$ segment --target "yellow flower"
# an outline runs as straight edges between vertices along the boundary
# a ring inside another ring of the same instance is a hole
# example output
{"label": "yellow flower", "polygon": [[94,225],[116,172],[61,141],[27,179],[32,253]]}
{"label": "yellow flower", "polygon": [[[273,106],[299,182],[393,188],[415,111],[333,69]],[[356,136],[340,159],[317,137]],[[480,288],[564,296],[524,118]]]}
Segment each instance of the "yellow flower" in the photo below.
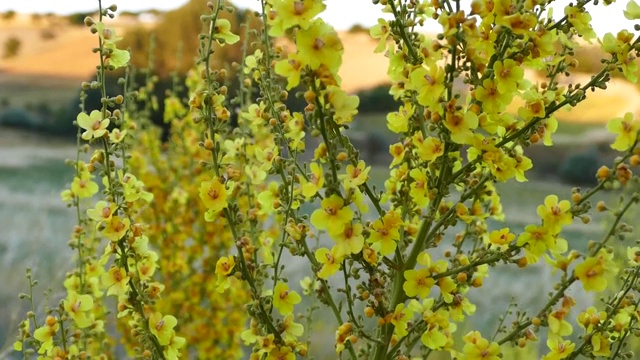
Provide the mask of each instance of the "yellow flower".
{"label": "yellow flower", "polygon": [[551,273],[554,274],[556,270],[560,270],[564,272],[567,272],[569,266],[575,259],[579,257],[579,255],[576,250],[572,250],[567,256],[558,256],[555,258],[550,257],[549,255],[545,254],[545,261],[550,264],[553,268]]}
{"label": "yellow flower", "polygon": [[321,188],[323,187],[324,183],[323,168],[316,162],[311,162],[310,167],[311,173],[309,177],[309,181],[302,177],[300,180],[302,188],[302,195],[307,199],[309,199],[316,195]]}
{"label": "yellow flower", "polygon": [[640,7],[634,0],[630,0],[627,4],[626,10],[623,11],[625,17],[629,20],[635,20],[640,19]]}
{"label": "yellow flower", "polygon": [[564,8],[564,12],[573,27],[579,35],[589,42],[592,39],[597,37],[591,25],[591,15],[583,9],[579,7],[575,6],[567,6]]}
{"label": "yellow flower", "polygon": [[274,68],[275,72],[279,75],[287,78],[287,85],[286,89],[290,90],[298,86],[300,82],[301,72],[303,65],[297,58],[297,54],[293,53],[289,53],[287,59],[284,59],[277,62]]}
{"label": "yellow flower", "polygon": [[259,358],[262,358],[263,354],[267,354],[272,351],[275,347],[275,337],[273,334],[269,334],[266,336],[258,336],[257,341],[257,345]]}
{"label": "yellow flower", "polygon": [[[455,281],[450,277],[444,277],[437,280],[437,284],[440,290],[441,295],[444,301],[448,304],[452,303],[454,298],[454,293],[457,287]],[[445,268],[446,270],[446,263],[444,263]],[[439,265],[437,261],[436,266]]]}
{"label": "yellow flower", "polygon": [[358,187],[349,188],[348,194],[350,195],[348,200],[356,205],[356,207],[361,214],[368,213],[369,209],[368,200],[363,193]]}
{"label": "yellow flower", "polygon": [[561,308],[557,310],[550,313],[548,317],[549,333],[556,336],[562,337],[570,335],[573,333],[573,328],[571,324],[565,320],[565,316],[569,313],[569,309]]}
{"label": "yellow flower", "polygon": [[180,357],[180,350],[186,343],[186,339],[183,337],[176,336],[174,332],[171,336],[168,343],[164,353],[166,359],[176,359]]}
{"label": "yellow flower", "polygon": [[260,334],[257,321],[253,318],[251,318],[249,329],[244,330],[241,334],[240,337],[243,341],[245,345],[249,345],[257,342],[258,338],[259,333]]}
{"label": "yellow flower", "polygon": [[227,207],[227,194],[226,189],[222,183],[216,178],[210,179],[212,180],[202,182],[199,189],[199,195],[207,209],[215,213]]}
{"label": "yellow flower", "polygon": [[75,177],[71,185],[71,192],[80,198],[89,198],[96,194],[99,189],[98,185],[94,182],[87,178],[83,178]]}
{"label": "yellow flower", "polygon": [[389,146],[389,153],[392,155],[393,159],[389,167],[391,168],[399,164],[403,161],[405,154],[406,150],[403,144],[401,143],[396,143]]}
{"label": "yellow flower", "polygon": [[416,169],[411,170],[409,174],[413,181],[410,186],[410,195],[413,200],[418,207],[422,208],[426,207],[429,201],[429,190],[427,187],[428,178],[427,177],[426,169]]}
{"label": "yellow flower", "polygon": [[378,44],[373,52],[377,53],[383,52],[387,46],[387,39],[390,34],[390,27],[388,22],[384,19],[378,17],[377,24],[372,27],[369,31],[371,37],[375,39],[379,39]]}
{"label": "yellow flower", "polygon": [[611,354],[611,341],[608,336],[606,337],[600,332],[598,332],[593,335],[591,339],[592,351],[593,356],[600,357],[609,357]]}
{"label": "yellow flower", "polygon": [[177,319],[171,315],[167,315],[163,316],[159,312],[155,312],[149,316],[148,322],[151,333],[155,335],[159,343],[164,346],[169,344],[174,333],[173,329],[177,324]]}
{"label": "yellow flower", "polygon": [[466,334],[463,339],[464,339],[465,344],[463,348],[463,352],[465,356],[465,360],[500,360],[500,347],[496,342],[489,343],[489,341],[483,338],[478,331],[473,331]]}
{"label": "yellow flower", "polygon": [[259,255],[263,264],[271,265],[274,261],[274,258],[272,248],[273,242],[274,244],[274,239],[268,236],[264,235],[265,233],[260,235],[259,243],[260,243]]}
{"label": "yellow flower", "polygon": [[530,30],[537,25],[537,17],[530,13],[517,13],[509,15],[503,17],[498,21],[496,21],[497,24],[506,26],[512,30],[514,34],[521,35],[527,35],[534,32]]}
{"label": "yellow flower", "polygon": [[280,327],[282,330],[282,334],[283,340],[288,341],[296,341],[299,337],[303,335],[304,331],[304,327],[301,324],[294,322],[294,314],[287,314],[284,318]]}
{"label": "yellow flower", "polygon": [[549,146],[553,145],[552,139],[552,135],[557,131],[558,125],[558,121],[554,116],[550,115],[547,119],[541,122],[542,127],[538,129],[538,132],[543,134],[543,143],[545,146]]}
{"label": "yellow flower", "polygon": [[348,322],[339,326],[337,331],[335,335],[336,347],[336,353],[339,354],[344,350],[348,341],[353,346],[353,339],[354,339],[351,335],[353,329],[353,325]]}
{"label": "yellow flower", "polygon": [[429,108],[437,108],[441,96],[445,90],[444,81],[444,70],[436,65],[434,65],[427,68],[419,67],[412,71],[409,76],[410,82],[407,86],[418,93],[417,98],[419,104]]}
{"label": "yellow flower", "polygon": [[131,278],[126,274],[125,269],[114,266],[112,266],[109,270],[101,275],[101,281],[103,285],[108,288],[107,294],[108,296],[113,295],[120,297],[124,296],[128,291],[128,282]]}
{"label": "yellow flower", "polygon": [[[135,267],[137,268],[140,279],[146,281],[151,280],[157,268],[158,254],[153,251],[149,251],[139,260],[135,263]],[[132,264],[135,262],[131,259],[130,263]]]}
{"label": "yellow flower", "polygon": [[269,17],[270,22],[269,35],[274,36],[280,36],[284,35],[285,31],[291,27],[298,26],[303,30],[307,29],[312,25],[311,20],[320,13],[325,10],[326,6],[322,0],[278,0],[272,2],[272,12]]}
{"label": "yellow flower", "polygon": [[402,133],[408,131],[409,121],[413,115],[415,111],[415,106],[409,102],[405,102],[399,109],[397,112],[389,112],[386,118],[387,120],[387,126],[392,132],[397,133]]}
{"label": "yellow flower", "polygon": [[405,294],[409,297],[413,297],[417,296],[421,298],[426,298],[429,294],[431,289],[435,283],[435,281],[431,276],[431,272],[427,269],[420,269],[418,270],[406,270],[404,273],[405,283],[404,281],[403,287]]}
{"label": "yellow flower", "polygon": [[522,147],[518,146],[517,145],[516,149],[516,155],[514,159],[516,164],[515,167],[516,173],[515,177],[518,182],[524,182],[528,181],[525,176],[525,172],[533,167],[531,159],[523,155],[523,151]]}
{"label": "yellow flower", "polygon": [[396,307],[393,313],[390,318],[390,322],[394,325],[394,335],[400,337],[404,336],[408,334],[407,327],[408,329],[408,323],[413,317],[413,311],[409,308],[405,308],[405,304],[401,303],[396,306]]}
{"label": "yellow flower", "polygon": [[372,247],[382,255],[385,256],[392,254],[395,250],[397,246],[397,242],[400,238],[399,230],[402,223],[400,215],[394,210],[388,212],[381,218],[376,220],[371,224],[370,235],[368,241],[373,244]]}
{"label": "yellow flower", "polygon": [[468,315],[473,315],[478,307],[469,301],[469,299],[461,294],[456,294],[456,301],[452,302],[449,309],[450,311],[450,315],[451,319],[455,321],[460,322],[464,321],[464,317],[463,312]]}
{"label": "yellow flower", "polygon": [[436,159],[444,154],[444,145],[440,139],[433,137],[428,137],[424,140],[421,132],[416,132],[412,138],[412,142],[415,147],[415,151],[422,161],[430,162]]}
{"label": "yellow flower", "polygon": [[138,179],[133,175],[129,173],[123,174],[123,172],[119,170],[118,174],[121,183],[123,187],[124,195],[126,201],[131,202],[137,201],[138,199],[142,199],[147,202],[151,202],[153,199],[153,194],[144,190],[144,182]]}
{"label": "yellow flower", "polygon": [[216,288],[217,292],[221,293],[225,290],[230,287],[230,283],[229,276],[232,272],[235,266],[235,257],[232,256],[228,257],[221,257],[216,263],[216,267],[215,271],[216,275]]}
{"label": "yellow flower", "polygon": [[613,254],[609,253],[604,249],[598,251],[595,257],[589,257],[585,259],[585,261],[577,265],[574,271],[575,276],[583,283],[583,286],[586,291],[594,291],[599,292],[604,290],[607,285],[607,279],[606,277],[617,273],[618,269],[613,259]]}
{"label": "yellow flower", "polygon": [[331,251],[326,248],[319,248],[315,253],[315,258],[321,265],[322,263],[322,268],[317,272],[318,277],[322,279],[326,279],[337,272],[340,268],[341,263],[341,259],[337,255],[337,248],[333,247]]}
{"label": "yellow flower", "polygon": [[92,324],[93,318],[88,316],[87,312],[91,310],[94,304],[93,299],[90,295],[80,295],[73,290],[69,290],[66,298],[64,299],[63,304],[65,310],[74,320],[78,328],[85,328]]}
{"label": "yellow flower", "polygon": [[513,98],[513,92],[501,91],[499,89],[499,84],[490,79],[485,79],[483,82],[481,87],[477,87],[474,92],[476,100],[480,101],[482,104],[482,109],[489,114],[496,114],[505,110],[506,106],[510,103]]}
{"label": "yellow flower", "polygon": [[52,316],[47,316],[45,323],[42,327],[36,329],[34,333],[34,338],[42,343],[38,351],[39,354],[42,354],[49,350],[53,348],[53,338],[57,332],[59,330],[60,326],[56,318]]}
{"label": "yellow flower", "polygon": [[628,247],[627,250],[627,255],[629,262],[628,262],[630,266],[634,267],[640,265],[640,247],[636,246],[632,247]]}
{"label": "yellow flower", "polygon": [[342,258],[351,254],[356,254],[362,251],[364,243],[364,236],[362,235],[363,229],[363,225],[359,223],[351,223],[346,224],[342,231],[336,231],[332,228],[328,229],[329,234],[336,244],[334,248],[336,249],[335,255],[340,258]]}
{"label": "yellow flower", "polygon": [[555,195],[548,195],[544,201],[544,205],[538,205],[537,212],[543,221],[543,226],[548,229],[554,234],[559,233],[563,226],[571,224],[573,220],[570,210],[571,206],[568,200],[563,200],[558,203],[558,197]]}
{"label": "yellow flower", "polygon": [[229,44],[234,44],[241,38],[237,35],[231,32],[231,25],[230,21],[226,19],[218,18],[214,26],[214,33],[213,37],[220,45]]}
{"label": "yellow flower", "polygon": [[594,328],[599,325],[607,319],[607,313],[604,311],[599,312],[595,307],[592,306],[586,309],[586,311],[582,312],[577,316],[576,320],[579,325],[588,332],[592,332]]}
{"label": "yellow flower", "polygon": [[267,360],[295,360],[296,356],[289,346],[281,346],[275,348],[270,351],[266,359]]}
{"label": "yellow flower", "polygon": [[116,204],[112,203],[109,203],[105,201],[98,201],[93,209],[88,209],[87,214],[92,220],[99,223],[103,221],[107,222],[111,220],[113,214],[116,208]]}
{"label": "yellow flower", "polygon": [[78,126],[85,130],[81,135],[82,139],[86,140],[90,140],[94,138],[99,138],[106,134],[108,125],[109,127],[110,119],[104,119],[101,112],[97,110],[93,110],[88,116],[85,112],[78,113],[76,121],[77,119]]}
{"label": "yellow flower", "polygon": [[640,121],[633,119],[633,113],[627,112],[624,116],[624,118],[616,118],[609,121],[607,128],[610,132],[617,135],[617,136],[613,144],[611,144],[611,148],[620,151],[625,151],[632,147],[637,140],[638,134],[640,130]]}
{"label": "yellow flower", "polygon": [[541,360],[559,360],[567,358],[573,351],[575,347],[575,343],[573,343],[569,340],[564,340],[556,336],[551,336],[547,341],[547,345],[551,352],[544,356]]}
{"label": "yellow flower", "polygon": [[298,58],[303,64],[307,64],[313,70],[319,69],[321,65],[325,65],[331,73],[336,74],[342,62],[343,46],[335,30],[321,19],[315,19],[307,30],[298,32],[296,39],[296,43],[298,50]]}
{"label": "yellow flower", "polygon": [[334,194],[329,197],[322,200],[320,209],[316,209],[311,216],[311,222],[318,230],[326,230],[330,228],[335,231],[341,231],[353,218],[353,211],[348,207],[344,207],[344,201],[339,195]]}
{"label": "yellow flower", "polygon": [[493,67],[498,91],[505,94],[510,93],[515,93],[518,87],[518,83],[524,78],[524,71],[513,59],[506,59],[503,61],[496,61]]}
{"label": "yellow flower", "polygon": [[340,87],[333,85],[327,86],[327,96],[328,100],[335,112],[333,119],[339,125],[347,124],[352,122],[354,116],[358,113],[359,97],[355,95],[348,96]]}
{"label": "yellow flower", "polygon": [[537,91],[533,90],[525,91],[522,96],[525,101],[525,106],[518,108],[518,115],[525,121],[529,121],[534,118],[544,118],[546,113],[545,102],[544,96]]}
{"label": "yellow flower", "polygon": [[525,228],[525,232],[521,233],[517,241],[517,246],[525,246],[525,254],[528,264],[535,264],[548,249],[553,253],[564,253],[567,249],[568,245],[564,239],[559,239],[551,233],[549,229],[543,226],[527,225]]}
{"label": "yellow flower", "polygon": [[122,142],[127,134],[127,130],[125,130],[121,131],[120,129],[116,128],[109,133],[109,140],[114,143],[118,143]]}
{"label": "yellow flower", "polygon": [[440,350],[446,347],[450,347],[453,343],[452,335],[456,330],[456,325],[449,321],[449,312],[443,308],[433,311],[433,306],[436,299],[429,298],[424,300],[421,305],[416,299],[410,301],[408,307],[413,311],[418,313],[422,316],[422,320],[427,324],[427,330],[421,335],[421,340],[424,345],[430,349],[435,350]]}
{"label": "yellow flower", "polygon": [[369,173],[371,166],[364,167],[366,166],[365,161],[360,160],[356,166],[349,164],[346,168],[346,174],[338,176],[342,180],[344,185],[346,189],[359,186],[365,183],[369,178]]}
{"label": "yellow flower", "polygon": [[275,287],[274,291],[273,300],[273,306],[283,315],[287,315],[292,313],[295,305],[301,302],[301,297],[297,292],[290,290],[287,284],[283,282],[279,281]]}
{"label": "yellow flower", "polygon": [[103,236],[111,241],[115,242],[121,239],[126,233],[130,227],[130,220],[127,218],[122,219],[120,216],[113,216],[106,226],[102,232]]}
{"label": "yellow flower", "polygon": [[260,205],[260,212],[264,214],[270,215],[274,213],[276,209],[275,206],[280,206],[278,183],[275,181],[271,181],[266,189],[258,194],[257,198]]}
{"label": "yellow flower", "polygon": [[473,134],[472,130],[477,128],[479,122],[476,114],[471,111],[467,111],[463,114],[457,111],[455,112],[447,112],[444,123],[445,127],[451,132],[451,140],[459,144],[468,144],[473,138]]}
{"label": "yellow flower", "polygon": [[504,228],[492,231],[489,235],[489,243],[496,246],[502,251],[506,250],[511,242],[515,239],[515,234],[509,232],[509,228]]}

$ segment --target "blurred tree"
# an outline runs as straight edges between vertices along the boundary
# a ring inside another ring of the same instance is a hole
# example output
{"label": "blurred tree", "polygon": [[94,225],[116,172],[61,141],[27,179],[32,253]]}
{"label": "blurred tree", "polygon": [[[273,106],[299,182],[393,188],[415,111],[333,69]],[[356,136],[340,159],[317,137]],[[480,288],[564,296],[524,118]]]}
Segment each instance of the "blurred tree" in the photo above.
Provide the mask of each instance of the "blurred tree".
{"label": "blurred tree", "polygon": [[3,20],[10,21],[14,19],[16,15],[16,12],[13,10],[9,10],[5,12],[1,16]]}
{"label": "blurred tree", "polygon": [[[122,47],[131,49],[132,53],[133,64],[140,68],[146,68],[148,63],[150,39],[151,33],[156,33],[156,38],[154,52],[154,72],[162,78],[177,70],[179,73],[183,74],[194,65],[194,60],[198,55],[199,43],[197,39],[199,34],[207,31],[207,27],[200,20],[200,16],[205,13],[207,0],[190,0],[187,4],[175,10],[165,13],[157,25],[152,30],[141,27],[128,31],[124,36]],[[239,26],[249,18],[251,28],[258,28],[261,20],[251,12],[236,9],[233,14],[222,12],[221,17],[228,19],[231,23],[231,31],[245,37],[246,31]],[[220,67],[223,63],[240,62],[242,55],[242,41],[230,46],[217,47],[212,68]],[[182,61],[178,64],[177,55],[180,46]],[[227,5],[233,7],[231,3],[227,1]]]}
{"label": "blurred tree", "polygon": [[56,33],[52,30],[48,28],[45,28],[40,31],[40,36],[42,40],[46,41],[54,39],[56,37]]}
{"label": "blurred tree", "polygon": [[398,101],[394,100],[393,96],[389,94],[390,88],[390,84],[384,84],[373,88],[360,91],[357,94],[360,100],[359,113],[378,113],[382,112],[386,113],[397,110],[400,104]]}
{"label": "blurred tree", "polygon": [[364,25],[357,23],[356,23],[347,31],[350,33],[364,33],[369,34],[369,28],[364,26]]}
{"label": "blurred tree", "polygon": [[22,43],[17,37],[9,37],[5,42],[3,46],[4,47],[3,56],[4,59],[8,59],[17,56],[19,53]]}
{"label": "blurred tree", "polygon": [[33,13],[32,15],[31,13],[31,19],[32,23],[36,24],[36,25],[41,23],[43,17],[42,14],[37,13]]}
{"label": "blurred tree", "polygon": [[11,103],[9,98],[7,97],[2,97],[0,100],[0,110],[3,110],[9,107]]}
{"label": "blurred tree", "polygon": [[67,16],[67,18],[70,24],[75,25],[84,25],[84,19],[88,16],[90,16],[94,14],[90,12],[80,12],[78,13],[74,13]]}

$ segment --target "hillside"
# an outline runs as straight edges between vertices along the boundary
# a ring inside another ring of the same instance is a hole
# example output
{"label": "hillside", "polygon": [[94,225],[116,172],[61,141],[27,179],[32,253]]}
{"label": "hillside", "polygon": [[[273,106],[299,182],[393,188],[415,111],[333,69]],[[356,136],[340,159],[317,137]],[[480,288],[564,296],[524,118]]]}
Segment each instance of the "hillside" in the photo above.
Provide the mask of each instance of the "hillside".
{"label": "hillside", "polygon": [[[76,93],[80,81],[88,79],[95,70],[97,58],[90,50],[96,46],[96,38],[85,27],[69,25],[65,19],[53,16],[42,16],[37,18],[27,14],[18,14],[10,20],[0,20],[0,44],[12,37],[18,38],[22,45],[17,57],[0,61],[0,81],[5,89],[12,89],[2,95],[8,97],[12,105],[22,105],[34,99],[46,99],[53,102],[66,101]],[[343,42],[345,50],[342,67],[340,72],[345,90],[355,92],[385,83],[388,60],[383,54],[373,54],[377,43],[364,32],[341,32],[340,36]],[[569,113],[563,112],[560,117],[564,120],[579,122],[602,122],[613,116],[619,116],[628,111],[635,112],[639,109],[636,100],[640,95],[637,87],[623,80],[615,79],[606,92],[589,93],[589,99],[580,108]],[[120,17],[117,23],[113,23],[121,34],[136,25],[131,17]],[[588,81],[589,75],[574,75],[579,82],[584,83]],[[526,76],[534,82],[540,81],[532,71]],[[515,101],[512,108],[519,104]]]}

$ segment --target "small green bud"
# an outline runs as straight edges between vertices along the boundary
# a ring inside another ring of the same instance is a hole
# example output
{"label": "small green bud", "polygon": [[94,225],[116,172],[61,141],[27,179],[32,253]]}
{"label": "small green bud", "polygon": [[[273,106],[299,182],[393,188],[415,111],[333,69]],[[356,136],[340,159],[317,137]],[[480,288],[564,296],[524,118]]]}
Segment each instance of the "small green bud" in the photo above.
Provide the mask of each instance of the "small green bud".
{"label": "small green bud", "polygon": [[84,18],[84,25],[88,27],[93,27],[91,26],[95,25],[95,21],[90,17],[88,16]]}

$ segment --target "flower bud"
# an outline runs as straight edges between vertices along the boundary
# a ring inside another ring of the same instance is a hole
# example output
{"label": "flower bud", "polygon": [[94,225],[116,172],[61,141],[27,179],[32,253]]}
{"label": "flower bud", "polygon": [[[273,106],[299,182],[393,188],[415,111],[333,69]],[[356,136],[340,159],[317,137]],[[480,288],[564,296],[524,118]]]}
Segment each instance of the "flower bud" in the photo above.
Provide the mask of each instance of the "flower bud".
{"label": "flower bud", "polygon": [[599,181],[602,181],[606,179],[610,176],[610,170],[609,168],[605,166],[602,166],[597,170],[596,177]]}
{"label": "flower bud", "polygon": [[371,307],[366,307],[364,310],[365,316],[367,316],[369,318],[373,317],[375,314],[375,310]]}

